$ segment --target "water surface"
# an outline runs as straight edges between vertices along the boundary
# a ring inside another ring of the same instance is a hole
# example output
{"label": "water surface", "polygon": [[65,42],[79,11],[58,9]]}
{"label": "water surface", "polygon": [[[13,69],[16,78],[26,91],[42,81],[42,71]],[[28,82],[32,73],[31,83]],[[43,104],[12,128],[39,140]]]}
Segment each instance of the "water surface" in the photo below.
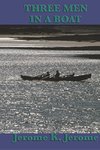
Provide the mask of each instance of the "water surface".
{"label": "water surface", "polygon": [[[10,50],[11,49],[0,50],[0,132],[7,133],[17,132],[24,133],[28,132],[29,133],[50,133],[55,132],[62,133],[73,132],[82,133],[87,132],[85,133],[92,132],[100,132],[100,59],[90,59],[83,57],[75,57],[80,55],[95,54],[100,54],[99,51],[53,51],[24,50],[24,47],[23,50],[14,49]],[[62,81],[58,82],[34,81],[23,81],[20,77],[21,74],[26,75],[32,75],[34,76],[45,72],[49,70],[53,76],[54,73],[57,68],[63,74],[69,74],[74,72],[78,75],[88,73],[92,73],[92,78],[88,80],[81,82]]]}

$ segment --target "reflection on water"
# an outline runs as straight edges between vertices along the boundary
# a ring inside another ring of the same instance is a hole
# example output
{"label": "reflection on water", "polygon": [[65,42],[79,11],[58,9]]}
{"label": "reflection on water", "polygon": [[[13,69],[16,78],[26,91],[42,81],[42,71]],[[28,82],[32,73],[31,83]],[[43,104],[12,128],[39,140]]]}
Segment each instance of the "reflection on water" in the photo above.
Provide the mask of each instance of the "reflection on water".
{"label": "reflection on water", "polygon": [[[85,52],[81,51],[46,51],[12,50],[0,50],[0,132],[8,133],[11,132],[23,132],[44,133],[57,132],[61,133],[72,132],[100,132],[100,61],[95,59],[94,60],[86,58],[87,59],[72,57],[77,54],[100,54],[99,50],[90,52],[86,51]],[[28,75],[37,75],[50,70],[51,74],[54,75],[56,68],[60,70],[62,74],[68,74],[74,72],[77,74],[92,73],[92,78],[83,82],[67,82],[65,81],[57,82],[33,81],[33,82],[21,80],[20,76],[21,74]]]}

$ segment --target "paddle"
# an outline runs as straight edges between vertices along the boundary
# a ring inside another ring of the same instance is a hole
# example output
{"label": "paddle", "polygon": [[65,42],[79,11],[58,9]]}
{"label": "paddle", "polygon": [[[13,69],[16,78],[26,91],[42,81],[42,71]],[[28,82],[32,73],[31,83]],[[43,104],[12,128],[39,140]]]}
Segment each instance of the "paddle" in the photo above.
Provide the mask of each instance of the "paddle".
{"label": "paddle", "polygon": [[49,72],[53,73],[55,70],[54,69],[50,69],[50,70],[44,73],[40,75],[34,76],[37,77],[41,77],[44,76],[43,79],[44,78],[49,77],[47,76],[45,77],[44,75],[48,74],[47,73],[47,72],[51,73]]}
{"label": "paddle", "polygon": [[45,74],[43,72],[43,74],[35,76],[36,77],[41,77]]}
{"label": "paddle", "polygon": [[60,74],[62,74],[62,77],[74,76],[76,74],[74,72],[70,73],[71,72],[67,73],[67,74],[66,76],[64,71]]}

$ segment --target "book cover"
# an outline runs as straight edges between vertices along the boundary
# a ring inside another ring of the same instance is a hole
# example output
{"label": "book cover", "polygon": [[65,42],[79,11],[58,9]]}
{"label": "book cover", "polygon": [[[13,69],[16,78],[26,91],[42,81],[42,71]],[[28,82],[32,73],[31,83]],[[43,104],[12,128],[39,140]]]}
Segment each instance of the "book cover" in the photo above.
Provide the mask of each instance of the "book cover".
{"label": "book cover", "polygon": [[83,150],[91,149],[95,150],[99,149],[100,135],[100,59],[100,18],[99,16],[100,12],[99,8],[100,2],[96,1],[84,0],[50,0],[8,0],[10,1],[2,0],[0,2],[0,143],[0,150],[17,150],[24,149],[29,150],[33,149],[37,150],[44,149],[63,149],[85,149]]}

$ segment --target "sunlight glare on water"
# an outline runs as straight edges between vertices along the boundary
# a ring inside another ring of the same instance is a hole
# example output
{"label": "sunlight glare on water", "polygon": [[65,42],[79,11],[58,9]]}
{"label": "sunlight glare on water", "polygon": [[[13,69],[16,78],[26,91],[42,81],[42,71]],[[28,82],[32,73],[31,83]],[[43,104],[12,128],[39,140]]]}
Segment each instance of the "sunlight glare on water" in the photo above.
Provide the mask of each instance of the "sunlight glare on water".
{"label": "sunlight glare on water", "polygon": [[[17,49],[11,50],[6,49],[4,50],[0,50],[0,132],[7,133],[15,132],[24,133],[28,132],[29,133],[50,133],[54,132],[63,133],[68,133],[66,132],[72,133],[76,132],[79,133],[100,132],[100,60],[94,59],[95,60],[84,58],[74,57],[74,55],[79,54],[91,54],[90,51],[47,51],[40,50],[42,51],[34,50],[35,51],[29,50],[15,50]],[[92,78],[88,80],[81,82],[62,81],[58,82],[34,81],[23,81],[20,77],[21,74],[25,75],[29,75],[33,76],[41,74],[49,70],[52,76],[57,68],[62,74],[69,74],[74,72],[78,75],[88,73],[92,73]],[[92,51],[91,53],[95,53],[99,54],[99,51]]]}

